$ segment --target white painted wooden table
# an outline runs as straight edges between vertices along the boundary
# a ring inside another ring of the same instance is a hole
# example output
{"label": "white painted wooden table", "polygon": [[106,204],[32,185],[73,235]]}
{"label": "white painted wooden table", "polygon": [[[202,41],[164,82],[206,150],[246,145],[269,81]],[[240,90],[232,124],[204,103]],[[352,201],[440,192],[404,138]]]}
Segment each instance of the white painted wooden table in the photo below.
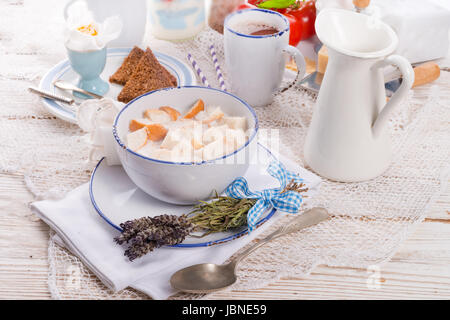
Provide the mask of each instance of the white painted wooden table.
{"label": "white painted wooden table", "polygon": [[[428,217],[402,246],[390,261],[373,270],[345,268],[316,267],[310,276],[303,278],[285,278],[258,290],[236,291],[214,294],[210,298],[225,299],[421,299],[450,299],[450,186],[444,192],[432,208]],[[50,299],[47,283],[48,266],[47,259],[48,237],[49,231],[47,225],[35,217],[28,208],[28,204],[34,198],[26,189],[22,175],[0,172],[0,299]],[[21,58],[20,63],[7,70],[0,70],[0,121],[17,125],[26,120],[38,125],[47,125],[49,121],[56,127],[63,127],[62,121],[50,115],[23,90],[30,84],[37,84],[38,79],[25,75],[28,58],[41,53],[28,51],[22,48],[12,51],[0,47],[0,59],[7,59],[12,56]],[[450,106],[450,72],[442,72],[442,76],[436,83],[445,93],[446,100]],[[12,1],[0,0],[2,6],[14,6],[12,10],[19,10],[23,4],[22,0]],[[418,100],[430,93],[430,85],[415,89]],[[16,113],[15,106],[30,105],[31,112],[25,114]],[[43,69],[59,61],[50,55],[45,58],[47,64]],[[440,63],[448,67],[449,58]],[[0,43],[4,40],[0,28]],[[60,14],[59,10],[48,14]],[[17,70],[17,75],[10,70]]]}

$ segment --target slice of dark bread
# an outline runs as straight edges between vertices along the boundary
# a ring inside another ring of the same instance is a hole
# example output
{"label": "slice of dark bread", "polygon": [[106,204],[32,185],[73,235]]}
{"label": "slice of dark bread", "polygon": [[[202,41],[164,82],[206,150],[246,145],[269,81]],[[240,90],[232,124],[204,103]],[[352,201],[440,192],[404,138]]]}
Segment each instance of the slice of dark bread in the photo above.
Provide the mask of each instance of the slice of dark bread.
{"label": "slice of dark bread", "polygon": [[172,75],[163,65],[162,67],[163,71],[169,79],[173,86],[177,86],[178,84],[177,80],[174,75]]}
{"label": "slice of dark bread", "polygon": [[160,64],[150,49],[148,47],[143,55],[130,78],[126,83],[119,95],[118,100],[122,102],[127,103],[133,99],[147,92],[163,88],[176,86],[173,84],[174,77],[171,79],[169,72]]}
{"label": "slice of dark bread", "polygon": [[144,55],[144,51],[138,47],[136,45],[131,51],[117,71],[111,76],[110,75],[109,81],[116,84],[125,85],[131,76],[143,55]]}

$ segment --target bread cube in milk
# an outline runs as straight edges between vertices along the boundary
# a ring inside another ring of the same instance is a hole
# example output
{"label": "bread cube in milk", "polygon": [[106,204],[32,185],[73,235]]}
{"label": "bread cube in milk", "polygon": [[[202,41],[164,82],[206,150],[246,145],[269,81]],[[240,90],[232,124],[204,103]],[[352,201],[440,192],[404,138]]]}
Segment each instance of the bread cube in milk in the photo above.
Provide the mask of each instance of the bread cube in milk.
{"label": "bread cube in milk", "polygon": [[181,128],[174,128],[169,130],[167,134],[161,144],[161,148],[169,149],[173,149],[176,145],[182,141],[184,137],[184,130]]}
{"label": "bread cube in milk", "polygon": [[159,123],[166,123],[171,121],[172,120],[170,116],[167,112],[157,109],[147,109],[144,113],[144,117],[151,120],[152,122]]}
{"label": "bread cube in milk", "polygon": [[156,152],[152,153],[156,159],[166,161],[174,162],[177,161],[173,158],[175,158],[173,155],[173,150],[167,149],[163,149],[161,148],[156,150],[154,151]]}
{"label": "bread cube in milk", "polygon": [[224,122],[229,128],[234,129],[241,129],[244,131],[246,130],[247,126],[247,119],[244,117],[237,117],[239,116],[234,117],[228,116],[223,117],[223,119]]}
{"label": "bread cube in milk", "polygon": [[195,126],[196,121],[195,121],[192,119],[181,119],[176,122],[178,127],[185,128],[191,128]]}
{"label": "bread cube in milk", "polygon": [[204,160],[203,157],[203,147],[202,149],[194,150],[193,155],[193,157],[192,161],[198,163],[198,162],[202,162]]}
{"label": "bread cube in milk", "polygon": [[194,119],[198,121],[202,121],[207,120],[209,116],[207,112],[205,111],[200,111],[195,117]]}
{"label": "bread cube in milk", "polygon": [[204,147],[203,136],[203,127],[201,123],[196,123],[196,124],[192,130],[190,138],[191,138],[191,143],[194,149],[196,150],[200,149]]}
{"label": "bread cube in milk", "polygon": [[225,133],[225,153],[228,154],[233,152],[243,146],[247,140],[247,137],[245,132],[241,129],[227,129]]}
{"label": "bread cube in milk", "polygon": [[150,140],[148,140],[146,144],[142,147],[139,150],[139,154],[149,158],[157,158],[156,156],[159,149],[159,145],[156,143]]}
{"label": "bread cube in milk", "polygon": [[208,110],[207,113],[208,114],[206,119],[202,121],[203,123],[210,124],[214,122],[214,121],[218,121],[222,119],[224,116],[224,114],[221,108],[220,107],[216,107]]}
{"label": "bread cube in milk", "polygon": [[188,139],[184,139],[178,143],[172,150],[172,156],[175,162],[191,162],[193,158],[194,154],[194,150],[192,145],[190,141]]}
{"label": "bread cube in milk", "polygon": [[210,160],[218,158],[223,156],[224,154],[224,144],[223,139],[221,139],[210,143],[206,145],[205,146],[202,150],[203,150],[203,159],[206,160]]}
{"label": "bread cube in milk", "polygon": [[128,134],[127,135],[127,146],[130,150],[135,151],[136,151],[143,147],[146,143],[148,139],[148,135],[147,130],[145,127],[130,133]]}

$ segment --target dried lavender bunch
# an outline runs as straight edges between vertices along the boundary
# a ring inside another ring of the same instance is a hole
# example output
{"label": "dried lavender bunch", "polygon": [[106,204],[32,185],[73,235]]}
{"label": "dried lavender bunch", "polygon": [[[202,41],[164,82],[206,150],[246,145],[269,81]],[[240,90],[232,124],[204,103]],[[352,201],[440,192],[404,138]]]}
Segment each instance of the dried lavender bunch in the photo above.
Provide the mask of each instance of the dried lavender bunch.
{"label": "dried lavender bunch", "polygon": [[132,245],[127,248],[127,250],[125,250],[124,255],[131,261],[135,260],[135,259],[143,256],[152,251],[157,247],[157,243],[154,241],[148,241],[141,245]]}
{"label": "dried lavender bunch", "polygon": [[142,217],[142,218],[131,220],[125,222],[120,224],[120,226],[123,230],[120,236],[119,236],[115,238],[114,239],[117,244],[129,243],[127,242],[134,237],[140,230],[144,230],[149,227],[153,225],[152,221],[150,217]]}
{"label": "dried lavender bunch", "polygon": [[176,239],[183,238],[182,242],[186,236],[192,231],[193,227],[171,226],[167,226],[161,225],[159,226],[153,226],[137,233],[135,237],[131,241],[132,244],[142,244],[146,241],[155,241],[160,244],[169,244],[163,242],[170,240],[174,244],[178,243]]}
{"label": "dried lavender bunch", "polygon": [[156,248],[166,245],[174,245],[182,242],[188,236],[195,226],[187,220],[186,216],[164,215],[153,217],[145,217],[124,222],[120,225],[123,230],[121,234],[113,240],[118,244],[131,243],[124,254],[132,261],[152,251]]}
{"label": "dried lavender bunch", "polygon": [[159,215],[161,216],[152,217],[150,218],[152,222],[156,225],[160,225],[173,226],[173,227],[177,226],[184,227],[188,227],[190,226],[190,222],[186,219],[186,216],[182,215],[183,216],[169,215]]}
{"label": "dried lavender bunch", "polygon": [[[215,198],[208,202],[201,201],[187,216],[163,215],[152,217],[144,217],[124,222],[120,225],[123,231],[114,241],[119,244],[129,243],[129,245],[125,253],[130,261],[143,256],[156,248],[167,245],[174,245],[183,242],[188,235],[197,228],[207,231],[201,236],[216,232],[223,232],[227,230],[244,226],[247,224],[247,214],[257,201],[257,199],[236,199],[224,196],[218,196],[216,192]],[[291,180],[288,184],[281,192],[293,191],[301,193],[307,192],[308,190],[303,183],[297,183]]]}

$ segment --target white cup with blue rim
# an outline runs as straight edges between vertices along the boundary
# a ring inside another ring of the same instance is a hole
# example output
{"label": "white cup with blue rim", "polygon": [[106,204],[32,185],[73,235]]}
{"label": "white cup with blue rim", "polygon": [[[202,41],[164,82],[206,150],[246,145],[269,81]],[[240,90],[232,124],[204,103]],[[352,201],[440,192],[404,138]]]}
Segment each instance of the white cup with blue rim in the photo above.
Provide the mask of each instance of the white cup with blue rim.
{"label": "white cup with blue rim", "polygon": [[[272,103],[274,94],[279,90],[283,77],[288,54],[293,56],[299,72],[297,79],[301,80],[304,76],[306,69],[306,64],[303,56],[297,48],[289,45],[289,37],[290,27],[288,19],[278,12],[261,9],[244,9],[228,15],[224,24],[224,43],[226,70],[231,83],[231,91],[254,107],[264,106]],[[263,35],[253,35],[243,32],[246,24],[259,24],[268,26],[277,30],[279,32]]]}

